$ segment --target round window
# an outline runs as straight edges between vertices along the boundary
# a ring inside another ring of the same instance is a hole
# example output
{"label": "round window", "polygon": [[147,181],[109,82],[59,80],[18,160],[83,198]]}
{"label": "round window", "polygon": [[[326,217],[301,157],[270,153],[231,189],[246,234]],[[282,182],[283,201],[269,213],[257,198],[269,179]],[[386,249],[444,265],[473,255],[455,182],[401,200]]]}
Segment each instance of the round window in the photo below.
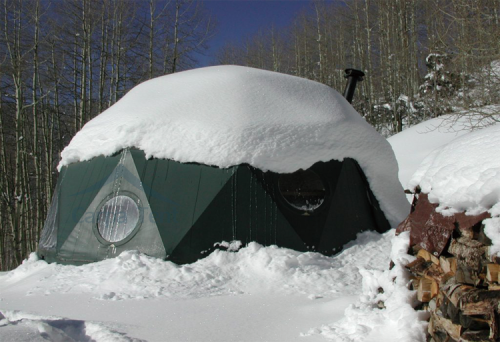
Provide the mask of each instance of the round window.
{"label": "round window", "polygon": [[139,222],[140,218],[140,213],[138,205],[131,197],[123,195],[112,197],[112,198],[105,202],[102,206],[98,214],[96,223],[99,234],[106,241],[112,243],[118,242],[123,240],[130,236]]}
{"label": "round window", "polygon": [[324,184],[320,177],[314,172],[310,170],[300,170],[293,173],[280,175],[278,182],[278,186],[281,194],[287,203],[296,209],[306,212],[312,212],[321,206],[325,199],[326,191]]}

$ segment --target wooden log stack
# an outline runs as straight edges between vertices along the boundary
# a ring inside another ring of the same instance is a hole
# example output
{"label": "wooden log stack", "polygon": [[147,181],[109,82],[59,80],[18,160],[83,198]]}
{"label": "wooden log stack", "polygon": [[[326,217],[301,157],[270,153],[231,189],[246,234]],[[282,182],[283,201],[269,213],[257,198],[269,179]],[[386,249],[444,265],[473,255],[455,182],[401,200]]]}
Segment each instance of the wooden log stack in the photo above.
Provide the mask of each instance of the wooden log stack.
{"label": "wooden log stack", "polygon": [[466,216],[462,213],[446,217],[428,208],[438,206],[429,202],[425,194],[416,194],[412,207],[412,211],[408,217],[398,228],[397,232],[410,231],[410,253],[416,256],[416,260],[406,266],[412,276],[412,288],[417,291],[417,298],[420,303],[418,309],[426,309],[430,314],[428,329],[428,341],[438,342],[453,341],[500,341],[500,308],[500,265],[497,258],[489,254],[491,242],[484,234],[482,220],[490,216],[486,213],[476,216]]}

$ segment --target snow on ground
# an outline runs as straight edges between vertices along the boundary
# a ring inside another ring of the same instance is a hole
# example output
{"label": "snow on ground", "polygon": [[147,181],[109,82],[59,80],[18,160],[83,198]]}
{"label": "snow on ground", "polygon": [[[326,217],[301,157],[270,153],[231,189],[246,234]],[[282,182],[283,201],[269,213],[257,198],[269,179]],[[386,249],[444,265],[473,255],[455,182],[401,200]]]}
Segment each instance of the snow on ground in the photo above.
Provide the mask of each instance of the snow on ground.
{"label": "snow on ground", "polygon": [[[382,332],[377,328],[393,329],[402,320],[411,325],[422,325],[417,321],[410,323],[417,315],[408,303],[395,310],[399,312],[382,314],[394,310],[390,305],[386,311],[375,308],[378,300],[388,298],[399,287],[406,302],[410,302],[414,296],[402,285],[405,281],[400,265],[387,272],[390,261],[388,253],[394,234],[393,230],[382,235],[374,232],[363,232],[338,255],[329,258],[317,253],[302,253],[282,248],[262,246],[252,243],[236,252],[216,251],[204,259],[192,264],[182,266],[146,256],[134,251],[125,252],[116,258],[81,266],[65,266],[38,260],[34,254],[17,269],[0,276],[0,320],[0,341],[36,341],[41,336],[57,342],[60,336],[67,336],[76,341],[212,341],[322,341],[326,337],[339,341],[358,341],[363,334]],[[352,306],[358,299],[363,287],[370,293],[362,298],[361,306]],[[401,280],[399,285],[392,284],[388,279],[396,274]],[[340,321],[348,307],[348,315],[336,325],[329,326],[330,322]],[[388,290],[383,294],[377,292],[378,286]],[[396,333],[394,341],[405,341]],[[366,319],[375,310],[374,319]],[[421,329],[411,333],[417,337]],[[414,341],[413,335],[405,340]]]}
{"label": "snow on ground", "polygon": [[59,167],[101,155],[108,156],[127,147],[135,147],[144,151],[147,157],[171,159],[181,162],[194,162],[217,166],[222,168],[247,163],[259,169],[285,173],[308,168],[318,161],[341,160],[348,157],[357,160],[370,183],[373,192],[391,224],[396,225],[403,219],[409,208],[397,178],[397,162],[388,142],[370,126],[338,92],[323,84],[293,76],[240,66],[216,66],[177,73],[152,79],[135,87],[114,105],[87,123],[62,152]]}
{"label": "snow on ground", "polygon": [[407,232],[392,238],[392,246],[390,250],[390,259],[395,263],[391,269],[359,269],[362,276],[362,294],[357,302],[351,305],[345,310],[343,318],[337,322],[312,329],[305,336],[312,334],[320,334],[333,341],[363,341],[367,342],[390,341],[406,341],[411,342],[426,341],[426,333],[428,313],[421,311],[416,311],[412,308],[417,304],[415,292],[407,289],[410,281],[409,272],[403,267],[416,258],[407,254],[409,243],[409,233]]}
{"label": "snow on ground", "polygon": [[63,342],[80,341],[84,342],[99,341],[114,341],[118,342],[123,341],[140,341],[109,329],[101,324],[76,320],[67,319],[51,316],[41,316],[15,311],[9,311],[7,310],[0,314],[0,340],[5,341],[24,341],[37,342],[48,341]]}
{"label": "snow on ground", "polygon": [[[406,252],[410,240],[406,233],[395,238],[393,229],[385,234],[366,232],[359,234],[358,239],[346,245],[344,251],[332,258],[316,253],[302,253],[282,248],[260,246],[254,242],[236,252],[217,251],[193,264],[180,266],[143,255],[135,251],[124,252],[116,258],[81,266],[50,264],[40,260],[33,254],[17,269],[0,275],[0,341],[95,341],[100,342],[117,341],[322,341],[326,339],[336,341],[425,341],[425,315],[412,309],[416,294],[407,289],[408,276],[402,265],[413,260]],[[377,304],[384,300],[386,308],[381,309]],[[389,271],[390,260],[396,265]]]}

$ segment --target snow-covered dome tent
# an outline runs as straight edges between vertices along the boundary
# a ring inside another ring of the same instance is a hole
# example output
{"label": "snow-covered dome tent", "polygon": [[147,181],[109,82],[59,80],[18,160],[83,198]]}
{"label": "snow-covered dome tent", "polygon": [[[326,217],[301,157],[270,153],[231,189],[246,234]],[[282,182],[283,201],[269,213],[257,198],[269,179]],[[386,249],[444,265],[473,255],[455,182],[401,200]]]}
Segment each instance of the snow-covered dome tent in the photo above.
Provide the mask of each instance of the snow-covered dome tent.
{"label": "snow-covered dome tent", "polygon": [[397,163],[390,145],[363,119],[341,95],[325,85],[288,75],[238,66],[218,66],[177,73],[147,81],[134,88],[114,105],[86,124],[63,151],[58,182],[37,252],[45,260],[66,263],[91,262],[114,256],[125,250],[134,249],[149,255],[168,259],[178,263],[192,262],[230,241],[255,242],[306,251],[317,251],[329,255],[337,252],[359,232],[370,229],[381,232],[398,225],[410,208],[397,177]]}

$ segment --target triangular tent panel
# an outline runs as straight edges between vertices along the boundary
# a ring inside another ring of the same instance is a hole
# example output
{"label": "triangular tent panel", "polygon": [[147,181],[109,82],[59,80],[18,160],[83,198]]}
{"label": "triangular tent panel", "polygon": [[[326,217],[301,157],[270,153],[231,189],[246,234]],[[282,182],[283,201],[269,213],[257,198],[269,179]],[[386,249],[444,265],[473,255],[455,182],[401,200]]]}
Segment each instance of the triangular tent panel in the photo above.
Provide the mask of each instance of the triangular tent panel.
{"label": "triangular tent panel", "polygon": [[210,253],[218,246],[214,243],[226,241],[239,241],[245,244],[252,241],[258,242],[264,245],[277,245],[304,251],[307,250],[307,245],[298,235],[290,224],[279,210],[271,195],[265,190],[262,183],[255,175],[255,170],[247,165],[243,165],[235,168],[231,171],[232,176],[203,213],[190,229],[188,233],[175,249],[171,256],[172,261],[180,263],[192,262]]}
{"label": "triangular tent panel", "polygon": [[188,232],[194,223],[212,201],[224,185],[233,176],[234,168],[222,169],[196,164],[185,164],[163,159],[146,160],[144,153],[139,150],[131,150],[140,175],[141,182],[146,190],[151,207],[151,213],[156,219],[167,255],[171,255],[173,250]]}
{"label": "triangular tent panel", "polygon": [[[318,241],[319,245],[318,250],[325,254],[331,254],[339,251],[346,242],[355,239],[357,233],[368,230],[373,230],[382,232],[389,228],[386,220],[381,221],[377,221],[375,214],[381,212],[377,202],[370,202],[371,191],[366,182],[362,172],[353,159],[345,159],[342,165],[337,184],[336,190],[332,197],[331,209],[328,214],[327,222],[332,225],[332,229],[324,229]],[[339,243],[333,245],[332,241],[338,241]]]}
{"label": "triangular tent panel", "polygon": [[[166,256],[165,249],[161,241],[156,223],[151,211],[148,200],[129,150],[127,149],[115,157],[120,159],[115,168],[103,183],[100,179],[96,184],[101,186],[91,203],[85,209],[84,214],[71,226],[65,225],[61,232],[69,232],[68,236],[61,234],[58,240],[60,245],[57,255],[57,259],[62,262],[81,263],[99,260],[115,256],[125,250],[135,249],[152,256],[164,258]],[[74,194],[70,197],[78,197],[87,192],[94,193],[95,185]],[[136,208],[134,215],[127,214],[123,209],[128,206]],[[123,239],[124,230],[131,233]],[[95,170],[100,170],[97,164]]]}

